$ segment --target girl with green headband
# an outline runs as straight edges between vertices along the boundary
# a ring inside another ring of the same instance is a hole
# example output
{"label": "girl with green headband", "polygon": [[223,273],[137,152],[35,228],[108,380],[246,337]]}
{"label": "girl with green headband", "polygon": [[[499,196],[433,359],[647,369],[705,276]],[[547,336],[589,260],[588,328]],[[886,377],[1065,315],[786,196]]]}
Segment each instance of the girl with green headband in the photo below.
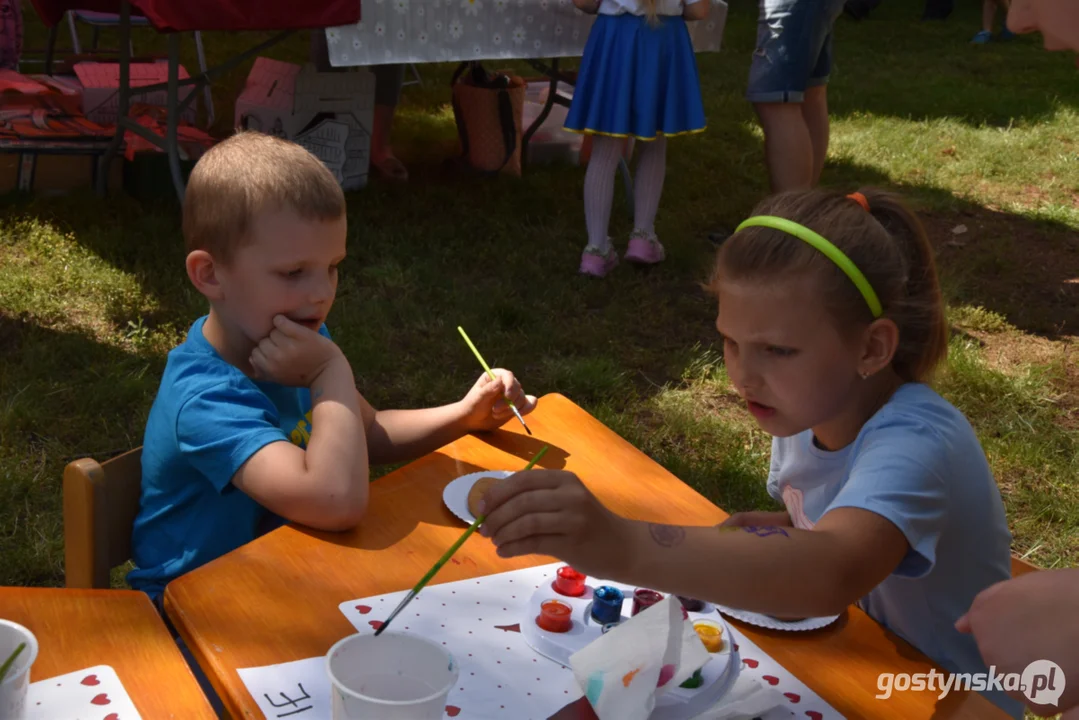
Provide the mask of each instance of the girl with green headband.
{"label": "girl with green headband", "polygon": [[[487,492],[482,533],[492,538],[503,558],[535,553],[557,557],[587,574],[777,617],[835,616],[853,603],[953,673],[988,673],[973,637],[954,628],[979,591],[1010,577],[1010,535],[1000,494],[978,439],[965,417],[928,384],[947,351],[947,327],[931,248],[917,218],[889,193],[867,190],[849,195],[816,190],[782,194],[764,201],[719,250],[710,286],[718,300],[717,330],[721,333],[728,376],[758,425],[774,437],[767,487],[784,511],[736,513],[718,528],[652,524],[614,515],[572,473],[547,470],[520,473]],[[984,694],[1017,719],[1023,706],[1000,690]]]}

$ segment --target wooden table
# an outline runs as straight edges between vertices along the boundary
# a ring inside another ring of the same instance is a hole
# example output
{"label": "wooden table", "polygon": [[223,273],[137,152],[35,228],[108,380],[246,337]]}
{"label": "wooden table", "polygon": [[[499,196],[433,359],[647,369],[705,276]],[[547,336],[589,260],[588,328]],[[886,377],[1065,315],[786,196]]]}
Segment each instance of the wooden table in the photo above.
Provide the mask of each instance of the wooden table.
{"label": "wooden table", "polygon": [[[337,607],[346,600],[408,589],[461,534],[465,526],[441,503],[441,490],[455,477],[480,470],[520,469],[544,443],[552,446],[539,466],[574,470],[608,507],[629,517],[658,522],[713,525],[728,515],[564,397],[545,395],[527,421],[535,436],[529,438],[515,421],[492,433],[463,438],[372,483],[367,522],[357,530],[338,535],[285,526],[168,584],[165,594],[165,608],[234,717],[262,717],[236,670],[324,655],[335,641],[355,631]],[[879,672],[918,673],[940,668],[853,606],[839,621],[821,632],[779,634],[740,624],[739,629],[846,717],[887,718],[966,718],[982,720],[1007,715],[976,693],[954,692],[938,703],[935,693],[897,692],[887,701],[875,700]],[[498,558],[489,540],[473,535],[435,578],[435,583],[461,580],[553,562],[552,557],[532,556],[506,560]]]}
{"label": "wooden table", "polygon": [[217,717],[157,611],[144,593],[133,591],[0,587],[0,617],[21,624],[33,632],[39,642],[39,654],[31,669],[31,683],[98,665],[109,665],[115,670],[143,719],[174,718],[211,720]]}

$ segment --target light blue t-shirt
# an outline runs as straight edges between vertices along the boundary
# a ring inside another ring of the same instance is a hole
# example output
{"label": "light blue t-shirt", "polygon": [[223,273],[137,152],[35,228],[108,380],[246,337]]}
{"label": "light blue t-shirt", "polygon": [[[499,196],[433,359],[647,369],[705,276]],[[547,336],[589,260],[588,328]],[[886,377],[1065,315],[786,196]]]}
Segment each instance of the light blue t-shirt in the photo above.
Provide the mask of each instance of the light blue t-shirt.
{"label": "light blue t-shirt", "polygon": [[[147,422],[142,453],[142,482],[140,508],[134,526],[132,540],[135,569],[128,574],[128,583],[156,600],[169,581],[235,549],[283,522],[230,483],[234,475],[249,458],[267,444],[284,440],[305,448],[311,432],[311,405],[309,389],[255,381],[223,359],[203,335],[204,316],[193,324],[184,343],[172,350]],[[329,337],[324,325],[319,332]]]}
{"label": "light blue t-shirt", "polygon": [[[953,628],[980,591],[1010,577],[1010,535],[1000,494],[977,436],[964,416],[927,385],[911,383],[901,386],[888,402],[866,423],[853,443],[836,452],[823,451],[814,443],[811,429],[787,438],[774,438],[768,492],[786,505],[795,526],[810,530],[829,510],[842,507],[861,508],[885,517],[903,532],[911,549],[895,571],[857,603],[864,611],[952,673],[988,673],[973,637]],[[999,692],[985,692],[986,697],[1018,719],[1023,717],[1022,704]]]}

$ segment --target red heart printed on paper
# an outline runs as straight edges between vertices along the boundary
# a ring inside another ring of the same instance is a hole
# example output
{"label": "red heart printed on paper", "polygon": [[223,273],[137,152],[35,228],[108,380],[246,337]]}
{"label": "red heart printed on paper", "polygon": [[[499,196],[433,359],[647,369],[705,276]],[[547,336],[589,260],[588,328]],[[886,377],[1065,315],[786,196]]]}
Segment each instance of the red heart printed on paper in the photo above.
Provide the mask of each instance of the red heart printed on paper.
{"label": "red heart printed on paper", "polygon": [[756,659],[747,658],[742,660],[744,664],[751,668],[758,668],[759,663]]}
{"label": "red heart printed on paper", "polygon": [[119,720],[119,715],[116,713],[110,713],[110,714],[106,716],[103,720]]}
{"label": "red heart printed on paper", "polygon": [[770,685],[775,686],[779,683],[779,679],[773,676],[766,675],[761,678],[770,684]]}
{"label": "red heart printed on paper", "polygon": [[94,697],[90,702],[96,705],[107,705],[111,703],[111,701],[105,692]]}
{"label": "red heart printed on paper", "polygon": [[373,620],[374,621],[369,621],[369,625],[376,630],[380,629],[383,625],[383,621]]}
{"label": "red heart printed on paper", "polygon": [[455,717],[460,714],[461,710],[458,706],[446,705],[445,710],[446,714],[451,717]]}
{"label": "red heart printed on paper", "polygon": [[369,606],[365,605],[357,605],[356,610],[361,614],[368,614],[373,609]]}
{"label": "red heart printed on paper", "polygon": [[806,711],[806,715],[813,720],[823,720],[823,716],[820,712],[816,711]]}
{"label": "red heart printed on paper", "polygon": [[100,684],[100,682],[97,677],[97,676],[92,674],[85,677],[81,682],[82,685],[89,686],[95,686]]}
{"label": "red heart printed on paper", "polygon": [[739,646],[736,642],[734,645],[734,650],[737,652],[739,650]]}
{"label": "red heart printed on paper", "polygon": [[800,696],[795,693],[787,692],[783,694],[793,703],[797,703],[800,702]]}

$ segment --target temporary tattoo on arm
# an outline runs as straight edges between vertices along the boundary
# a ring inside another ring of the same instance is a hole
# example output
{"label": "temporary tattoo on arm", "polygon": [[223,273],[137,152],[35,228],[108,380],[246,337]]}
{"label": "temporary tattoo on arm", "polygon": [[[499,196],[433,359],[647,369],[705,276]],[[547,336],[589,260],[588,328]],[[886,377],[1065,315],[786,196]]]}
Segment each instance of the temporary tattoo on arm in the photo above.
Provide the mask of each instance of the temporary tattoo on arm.
{"label": "temporary tattoo on arm", "polygon": [[749,533],[762,537],[779,534],[785,537],[790,537],[784,528],[777,526],[746,526],[742,529]]}
{"label": "temporary tattoo on arm", "polygon": [[650,523],[649,525],[650,533],[654,541],[660,546],[671,548],[680,545],[684,540],[686,536],[686,532],[683,527],[670,525],[665,525]]}
{"label": "temporary tattoo on arm", "polygon": [[778,534],[788,538],[789,536],[785,528],[777,526],[735,526],[719,524],[714,527],[719,532],[727,533],[740,530],[761,537],[765,537]]}

